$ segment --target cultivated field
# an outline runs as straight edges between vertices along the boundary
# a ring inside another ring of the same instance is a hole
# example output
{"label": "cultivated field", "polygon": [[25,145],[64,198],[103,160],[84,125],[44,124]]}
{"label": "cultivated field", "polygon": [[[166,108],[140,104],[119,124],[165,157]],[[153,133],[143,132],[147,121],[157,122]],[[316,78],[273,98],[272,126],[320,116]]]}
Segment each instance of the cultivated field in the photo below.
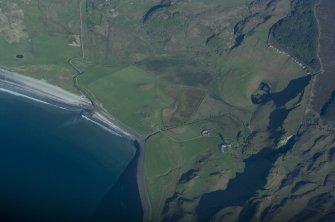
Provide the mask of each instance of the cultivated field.
{"label": "cultivated field", "polygon": [[[1,67],[43,80],[79,94],[73,84],[73,75],[78,74],[77,83],[93,100],[115,118],[129,127],[145,140],[144,176],[152,208],[152,221],[157,221],[181,211],[183,220],[195,219],[195,209],[201,196],[205,193],[226,188],[228,181],[244,170],[243,160],[251,153],[257,151],[270,141],[268,130],[270,113],[276,108],[272,101],[262,106],[251,103],[251,96],[264,79],[271,83],[273,93],[284,89],[291,80],[303,76],[306,72],[292,57],[268,45],[268,36],[270,28],[290,12],[290,0],[280,0],[270,4],[271,0],[253,2],[240,0],[190,1],[167,1],[167,6],[158,8],[156,1],[66,0],[53,1],[49,0],[9,0],[0,2],[0,36],[0,47],[3,52],[0,56]],[[286,136],[295,131],[301,121],[292,119],[284,124],[287,131]],[[294,115],[301,116],[306,103],[305,99]],[[151,15],[146,19],[142,18],[146,14]],[[21,54],[25,58],[15,58]]]}

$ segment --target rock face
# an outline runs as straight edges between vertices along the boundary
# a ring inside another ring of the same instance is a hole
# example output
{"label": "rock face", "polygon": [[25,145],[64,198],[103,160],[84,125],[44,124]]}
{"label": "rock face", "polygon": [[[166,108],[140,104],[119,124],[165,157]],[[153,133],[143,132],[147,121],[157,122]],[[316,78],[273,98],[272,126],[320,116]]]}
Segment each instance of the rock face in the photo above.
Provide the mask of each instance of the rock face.
{"label": "rock face", "polygon": [[[314,60],[302,61],[310,65],[309,69],[317,73],[316,77],[309,75],[291,81],[286,88],[279,92],[273,92],[271,83],[267,81],[261,81],[258,87],[251,95],[252,104],[263,106],[271,100],[276,109],[271,112],[268,130],[273,137],[285,134],[288,124],[284,125],[284,121],[294,115],[294,109],[302,104],[305,89],[311,90],[312,99],[305,108],[307,110],[293,136],[273,152],[273,147],[265,148],[246,159],[244,172],[229,181],[225,189],[207,193],[194,200],[186,200],[192,202],[198,202],[195,218],[199,221],[298,221],[331,221],[335,219],[335,192],[334,188],[335,174],[334,156],[335,150],[334,111],[334,85],[330,76],[330,82],[326,83],[327,75],[334,72],[331,52],[332,44],[325,40],[333,36],[335,28],[329,26],[332,16],[324,16],[331,9],[335,9],[333,1],[321,0],[316,7],[316,11],[321,17],[321,26],[324,30],[321,35],[320,43],[321,47],[320,58],[324,68],[321,74],[318,74],[318,62]],[[186,214],[191,214],[183,208],[184,201],[181,193],[176,193],[168,203],[174,200],[174,205],[165,205],[171,209],[176,209],[169,217],[165,217],[165,221],[179,220]],[[245,25],[255,18],[250,15],[235,25],[236,44],[232,48],[241,46],[244,36],[248,33]],[[305,5],[300,0],[292,1],[292,17],[300,13],[295,10],[301,10],[305,12],[297,16],[313,16],[314,2],[312,1]],[[288,17],[278,22],[270,31],[270,35],[281,35],[286,22],[295,23]],[[254,157],[259,162],[263,162],[262,157],[274,162],[265,162],[258,168],[250,162]],[[189,171],[187,182],[192,181],[199,171]],[[246,147],[246,151],[260,132],[255,132]],[[299,51],[294,51],[296,57],[304,60],[304,55],[299,54]],[[250,179],[249,184],[241,185],[244,177]],[[278,140],[272,138],[272,146],[278,145]],[[218,37],[214,35],[207,40],[208,45],[213,39]],[[247,173],[257,170],[248,178]],[[308,88],[317,81],[315,88]],[[308,44],[316,39],[307,39]],[[307,22],[315,18],[305,18]],[[179,184],[185,183],[185,177]],[[263,182],[254,182],[261,178]],[[285,49],[290,51],[288,44]],[[308,49],[313,50],[314,44]],[[240,192],[233,190],[240,188]],[[305,53],[317,53],[311,51]],[[272,151],[266,152],[267,148]],[[267,20],[264,16],[263,22]],[[286,150],[281,152],[281,148]]]}
{"label": "rock face", "polygon": [[[56,0],[14,0],[0,2],[0,44],[11,53],[2,53],[1,65],[52,82],[56,77],[62,83],[72,82],[73,66],[81,75],[77,82],[100,102],[107,111],[145,138],[144,178],[151,204],[152,221],[305,221],[331,221],[334,216],[334,194],[333,190],[335,149],[334,122],[335,104],[334,45],[334,14],[335,4],[333,0],[204,0]],[[23,59],[16,59],[15,55],[24,55]]]}
{"label": "rock face", "polygon": [[[262,196],[252,201],[250,205],[255,207],[253,215],[249,215],[249,219],[265,221],[280,221],[279,219],[286,221],[299,221],[303,220],[314,221],[323,220],[328,217],[330,218],[324,221],[329,221],[333,214],[334,210],[334,188],[331,182],[334,174],[334,163],[330,161],[334,139],[334,132],[330,131],[326,125],[311,125],[307,122],[301,126],[295,144],[291,151],[282,156],[275,164],[268,178],[268,184],[265,186],[266,190]],[[284,170],[286,164],[292,165]]]}
{"label": "rock face", "polygon": [[[332,16],[326,13],[335,9],[335,5],[333,1],[321,0],[316,7],[316,11],[321,18],[321,35],[320,44],[321,46],[320,57],[324,70],[310,81],[312,79],[307,80],[303,85],[307,86],[316,81],[316,86],[312,92],[313,98],[308,108],[310,112],[305,116],[303,121],[295,135],[294,144],[291,149],[281,155],[276,159],[267,176],[267,182],[262,189],[244,204],[233,204],[240,207],[235,206],[228,208],[226,205],[211,218],[217,221],[224,221],[233,219],[237,221],[333,221],[335,218],[335,194],[333,185],[335,172],[334,163],[335,144],[334,119],[334,85],[331,77],[327,79],[327,75],[334,72],[333,63],[329,61],[332,57],[330,53],[333,43],[325,40],[333,36],[335,28],[329,26]],[[257,90],[252,95],[252,100],[254,104],[262,104],[270,99],[268,87],[261,83]],[[286,102],[282,103],[283,97],[273,94],[272,98],[278,107],[287,106]],[[292,1],[296,8],[302,1]],[[288,112],[285,118],[289,118],[291,114]],[[286,20],[284,19],[277,24],[278,26]],[[297,93],[290,93],[293,100],[293,94],[298,95],[298,90]],[[199,213],[200,222],[202,220]]]}

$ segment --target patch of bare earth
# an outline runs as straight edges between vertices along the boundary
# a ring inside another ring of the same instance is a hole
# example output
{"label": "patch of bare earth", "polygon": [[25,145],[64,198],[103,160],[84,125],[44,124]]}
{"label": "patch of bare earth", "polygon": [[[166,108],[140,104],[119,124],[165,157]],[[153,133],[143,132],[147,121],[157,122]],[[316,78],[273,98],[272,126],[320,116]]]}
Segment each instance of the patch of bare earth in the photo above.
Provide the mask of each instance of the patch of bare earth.
{"label": "patch of bare earth", "polygon": [[75,47],[80,47],[81,45],[80,35],[71,35],[70,38],[69,42],[71,42],[67,45]]}
{"label": "patch of bare earth", "polygon": [[6,6],[4,8],[0,8],[0,37],[2,37],[9,43],[15,43],[29,38],[24,22],[24,13],[22,9],[18,8],[17,4],[13,3]]}

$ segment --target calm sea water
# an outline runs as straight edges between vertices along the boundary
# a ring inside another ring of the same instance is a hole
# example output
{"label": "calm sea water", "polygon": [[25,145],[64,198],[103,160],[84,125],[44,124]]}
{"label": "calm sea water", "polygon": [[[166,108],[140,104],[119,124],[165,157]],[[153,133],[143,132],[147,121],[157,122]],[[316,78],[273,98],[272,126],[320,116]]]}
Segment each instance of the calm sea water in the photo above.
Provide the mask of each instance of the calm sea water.
{"label": "calm sea water", "polygon": [[[109,210],[105,203],[116,201],[121,202],[122,197],[110,195],[116,190],[126,185],[120,183],[119,178],[125,177],[123,173],[136,154],[136,149],[132,141],[113,135],[94,124],[82,118],[80,110],[74,111],[63,110],[49,105],[39,103],[5,93],[0,92],[0,219],[32,221],[90,221],[97,217],[97,213],[102,209]],[[111,220],[115,215],[106,214],[109,218],[98,217],[102,220]],[[136,181],[129,181],[135,184],[132,188],[136,187]],[[123,202],[132,201],[128,199]]]}

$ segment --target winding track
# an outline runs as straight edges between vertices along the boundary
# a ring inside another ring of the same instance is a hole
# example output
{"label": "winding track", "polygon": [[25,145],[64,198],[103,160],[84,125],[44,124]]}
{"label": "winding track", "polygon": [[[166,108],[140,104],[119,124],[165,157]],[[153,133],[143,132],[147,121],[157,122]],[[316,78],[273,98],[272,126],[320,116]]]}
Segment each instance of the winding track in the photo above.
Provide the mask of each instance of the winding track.
{"label": "winding track", "polygon": [[[112,122],[119,126],[119,127],[133,135],[134,140],[138,141],[139,145],[137,148],[139,153],[137,161],[137,169],[136,178],[141,202],[143,211],[143,222],[151,221],[152,210],[148,193],[145,184],[143,172],[144,172],[144,147],[146,140],[141,139],[141,136],[128,127],[124,124],[114,118],[109,118],[111,122]],[[81,58],[71,58],[68,62],[71,66],[76,72],[73,78],[73,84],[76,89],[80,92],[91,102],[92,106],[90,112],[92,115],[95,111],[99,111],[103,113],[108,117],[110,117],[106,110],[99,106],[96,102],[92,95],[84,88],[79,85],[78,80],[80,76],[84,74],[84,71],[82,71],[72,62],[76,59],[80,59],[85,60],[84,41],[84,37],[83,16],[82,7],[86,2],[86,0],[81,0],[79,5],[80,15],[80,22],[81,36],[80,34],[81,42],[81,48],[82,54]]]}

